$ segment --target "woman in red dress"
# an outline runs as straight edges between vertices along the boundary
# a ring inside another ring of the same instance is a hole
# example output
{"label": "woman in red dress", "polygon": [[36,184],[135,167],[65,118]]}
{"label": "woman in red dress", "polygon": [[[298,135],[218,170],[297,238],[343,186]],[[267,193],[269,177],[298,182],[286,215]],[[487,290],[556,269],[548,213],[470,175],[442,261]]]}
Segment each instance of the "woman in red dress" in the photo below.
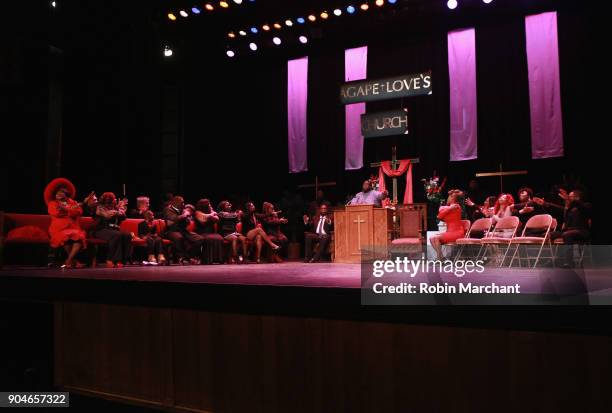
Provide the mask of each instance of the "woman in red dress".
{"label": "woman in red dress", "polygon": [[465,235],[465,229],[461,220],[462,211],[458,199],[462,195],[462,191],[458,190],[451,190],[449,193],[446,206],[441,206],[437,218],[444,221],[447,225],[447,231],[431,238],[430,242],[437,255],[437,259],[443,259],[442,245],[453,242]]}
{"label": "woman in red dress", "polygon": [[80,228],[78,219],[82,214],[82,207],[73,199],[76,191],[74,185],[68,180],[64,178],[56,178],[47,185],[44,194],[48,208],[48,212],[51,217],[51,223],[49,229],[51,247],[56,248],[63,247],[68,255],[62,268],[79,268],[84,265],[75,261],[76,254],[85,246],[86,233]]}

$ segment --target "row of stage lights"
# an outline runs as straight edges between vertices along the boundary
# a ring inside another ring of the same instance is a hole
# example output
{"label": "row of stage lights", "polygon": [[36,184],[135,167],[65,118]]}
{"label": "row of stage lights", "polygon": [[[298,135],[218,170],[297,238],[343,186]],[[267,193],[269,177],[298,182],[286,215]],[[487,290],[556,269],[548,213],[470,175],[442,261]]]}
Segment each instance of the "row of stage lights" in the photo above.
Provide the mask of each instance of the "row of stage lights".
{"label": "row of stage lights", "polygon": [[[457,8],[459,4],[458,0],[447,0],[447,7],[452,10],[456,9]],[[493,0],[482,0],[483,3],[488,4],[492,3]]]}
{"label": "row of stage lights", "polygon": [[172,21],[176,21],[178,18],[178,16],[185,18],[189,17],[191,11],[191,15],[198,15],[203,12],[214,12],[217,8],[221,10],[230,8],[231,3],[237,5],[241,5],[244,3],[252,3],[256,0],[235,0],[229,1],[222,0],[217,3],[212,1],[205,4],[203,7],[193,6],[189,13],[188,9],[182,9],[177,12],[170,12],[167,14],[167,18]]}
{"label": "row of stage lights", "polygon": [[[296,41],[303,45],[305,45],[309,42],[309,38],[305,35],[299,35]],[[276,36],[272,38],[272,44],[275,46],[281,46],[283,42],[280,36]],[[255,42],[250,42],[248,46],[251,51],[255,52],[259,49],[259,45]],[[236,51],[230,48],[226,50],[226,57],[232,58],[236,56]]]}
{"label": "row of stage lights", "polygon": [[[275,29],[279,30],[285,27],[292,27],[295,25],[302,25],[308,22],[313,23],[319,19],[323,21],[327,20],[333,15],[337,17],[341,16],[344,13],[351,15],[355,14],[358,10],[365,11],[369,10],[370,5],[367,1],[362,3],[357,7],[353,5],[349,5],[344,9],[336,8],[330,13],[324,10],[320,13],[316,14],[313,13],[306,16],[301,16],[294,19],[286,19],[283,24],[279,22],[271,24],[267,23],[260,26],[252,26],[248,31],[244,30],[232,31],[227,34],[228,38],[233,39],[239,36],[256,35],[261,31],[265,32],[269,32]],[[381,7],[386,3],[393,4],[397,3],[397,0],[376,0],[372,3],[376,6]]]}

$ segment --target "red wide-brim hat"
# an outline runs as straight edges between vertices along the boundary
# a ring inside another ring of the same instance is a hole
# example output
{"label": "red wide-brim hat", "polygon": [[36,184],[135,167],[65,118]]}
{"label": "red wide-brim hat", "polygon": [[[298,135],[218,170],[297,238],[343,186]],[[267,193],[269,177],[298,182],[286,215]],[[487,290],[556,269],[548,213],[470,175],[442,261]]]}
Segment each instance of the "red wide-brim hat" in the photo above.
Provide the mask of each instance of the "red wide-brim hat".
{"label": "red wide-brim hat", "polygon": [[76,190],[74,185],[68,179],[64,178],[56,178],[49,183],[46,187],[44,191],[44,198],[46,204],[55,199],[55,194],[61,187],[67,190],[69,198],[73,198],[76,194]]}

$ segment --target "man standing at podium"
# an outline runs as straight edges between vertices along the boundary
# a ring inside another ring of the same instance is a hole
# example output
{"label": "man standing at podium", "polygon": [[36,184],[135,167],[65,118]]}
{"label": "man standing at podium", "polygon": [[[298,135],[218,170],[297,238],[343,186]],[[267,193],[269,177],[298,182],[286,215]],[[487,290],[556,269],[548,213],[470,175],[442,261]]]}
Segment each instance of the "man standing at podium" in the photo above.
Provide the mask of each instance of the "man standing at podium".
{"label": "man standing at podium", "polygon": [[356,194],[355,197],[346,205],[373,205],[377,207],[382,207],[382,201],[387,195],[386,191],[382,192],[378,191],[372,189],[372,184],[370,180],[364,180],[362,187],[362,192]]}

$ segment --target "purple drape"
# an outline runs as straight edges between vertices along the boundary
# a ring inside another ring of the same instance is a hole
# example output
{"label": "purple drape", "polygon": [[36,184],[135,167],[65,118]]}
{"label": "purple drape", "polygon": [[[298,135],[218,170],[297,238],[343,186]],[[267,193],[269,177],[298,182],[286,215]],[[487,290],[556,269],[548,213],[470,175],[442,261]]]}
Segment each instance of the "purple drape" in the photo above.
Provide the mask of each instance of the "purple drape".
{"label": "purple drape", "polygon": [[288,61],[288,95],[287,99],[288,121],[288,156],[289,172],[292,173],[307,171],[307,102],[308,80],[308,57]]}
{"label": "purple drape", "polygon": [[[363,151],[364,139],[361,134],[361,114],[365,113],[366,109],[365,103],[358,103],[354,104],[346,105],[345,110],[345,170],[359,169],[363,167]],[[345,50],[345,82],[367,79],[367,46]]]}
{"label": "purple drape", "polygon": [[557,29],[557,17],[556,12],[549,12],[525,17],[525,21],[530,103],[532,155],[534,159],[564,156],[561,103]]}
{"label": "purple drape", "polygon": [[475,29],[471,28],[469,29],[453,31],[448,33],[448,58],[450,97],[450,161],[477,159],[477,107]]}

